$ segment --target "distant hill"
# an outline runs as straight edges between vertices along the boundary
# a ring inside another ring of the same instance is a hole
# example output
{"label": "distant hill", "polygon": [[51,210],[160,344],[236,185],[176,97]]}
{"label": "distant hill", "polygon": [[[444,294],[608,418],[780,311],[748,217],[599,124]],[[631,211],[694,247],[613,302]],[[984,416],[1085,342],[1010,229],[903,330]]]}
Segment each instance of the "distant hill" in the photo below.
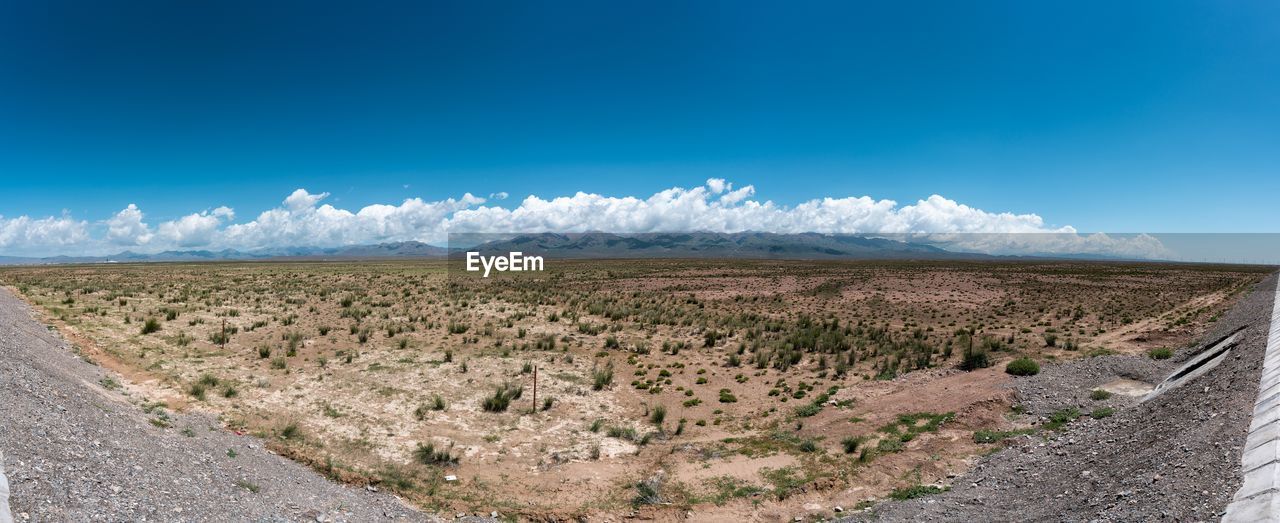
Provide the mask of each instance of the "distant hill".
{"label": "distant hill", "polygon": [[987,258],[983,255],[951,252],[933,246],[886,239],[861,236],[812,233],[786,234],[755,232],[731,233],[710,233],[706,232],[622,234],[590,232],[565,234],[549,233],[519,235],[510,239],[487,242],[467,250],[485,253],[501,253],[519,251],[528,254],[544,254],[564,258],[741,258],[764,259],[960,259]]}
{"label": "distant hill", "polygon": [[275,258],[350,259],[371,258],[406,258],[429,257],[444,257],[447,253],[447,249],[416,241],[406,241],[365,245],[361,245],[325,248],[304,247],[284,248],[254,251],[254,255]]}
{"label": "distant hill", "polygon": [[201,250],[179,251],[166,251],[150,254],[144,254],[127,251],[107,256],[80,256],[22,257],[0,256],[0,265],[39,265],[62,264],[103,263],[175,262],[241,261],[258,260],[285,260],[290,259],[313,260],[422,258],[442,258],[447,254],[447,249],[415,241],[405,241],[379,244],[321,248],[317,247],[288,247],[264,249],[247,252],[229,249],[218,251]]}
{"label": "distant hill", "polygon": [[[929,244],[857,235],[811,233],[783,234],[759,232],[721,233],[704,232],[619,234],[598,232],[581,233],[540,233],[515,235],[509,238],[481,243],[473,247],[452,249],[452,256],[461,257],[464,250],[491,254],[518,251],[531,255],[543,254],[564,259],[681,258],[795,259],[804,260],[950,260],[1029,259],[1117,260],[1124,259],[1088,254],[1053,254],[1018,256],[997,256],[946,250]],[[178,251],[174,250],[148,254],[127,251],[108,256],[0,257],[0,265],[34,265],[57,264],[279,260],[331,260],[443,258],[451,254],[449,249],[415,241],[363,245],[332,247],[276,247],[246,252],[228,249],[219,251],[201,250]]]}

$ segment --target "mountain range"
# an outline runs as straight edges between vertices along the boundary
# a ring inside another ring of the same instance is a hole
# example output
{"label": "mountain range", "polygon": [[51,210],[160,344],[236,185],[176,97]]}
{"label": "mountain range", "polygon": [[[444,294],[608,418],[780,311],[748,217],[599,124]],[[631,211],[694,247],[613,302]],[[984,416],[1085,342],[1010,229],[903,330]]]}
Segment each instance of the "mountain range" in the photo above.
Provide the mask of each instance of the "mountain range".
{"label": "mountain range", "polygon": [[80,264],[99,263],[178,262],[250,261],[255,260],[336,260],[422,258],[441,258],[446,255],[447,249],[416,241],[406,241],[376,244],[335,247],[289,247],[262,249],[247,252],[230,249],[215,251],[204,250],[166,251],[147,254],[128,251],[106,256],[72,256],[26,257],[0,256],[0,265]]}
{"label": "mountain range", "polygon": [[[244,251],[232,250],[172,250],[154,253],[123,252],[107,256],[0,257],[0,265],[82,264],[99,263],[186,262],[293,260],[438,259],[451,255],[461,256],[463,251],[479,251],[486,254],[520,251],[526,254],[572,259],[609,258],[712,258],[833,260],[838,259],[900,260],[915,259],[990,259],[996,256],[945,250],[928,244],[856,235],[809,233],[783,234],[756,232],[726,233],[703,232],[620,234],[588,232],[520,234],[505,238],[489,235],[480,237],[493,239],[468,248],[447,248],[416,241],[410,241],[335,247],[283,247]],[[1096,256],[1056,255],[1057,258],[1103,258]]]}
{"label": "mountain range", "polygon": [[586,233],[545,233],[520,235],[509,239],[491,241],[465,250],[478,251],[486,254],[519,251],[525,254],[581,259],[604,258],[740,258],[763,259],[934,259],[982,256],[948,251],[928,245],[863,236],[811,233],[783,234],[756,232],[728,233],[711,233],[707,232],[618,234],[590,232]]}

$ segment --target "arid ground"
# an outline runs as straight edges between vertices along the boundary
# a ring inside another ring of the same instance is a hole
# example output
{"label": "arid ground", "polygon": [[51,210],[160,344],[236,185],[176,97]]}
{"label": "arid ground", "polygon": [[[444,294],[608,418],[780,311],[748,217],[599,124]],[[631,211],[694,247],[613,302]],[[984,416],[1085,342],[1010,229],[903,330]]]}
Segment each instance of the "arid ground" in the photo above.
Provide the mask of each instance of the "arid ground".
{"label": "arid ground", "polygon": [[1269,269],[1235,266],[1074,262],[834,262],[621,260],[556,262],[546,272],[481,279],[451,275],[443,262],[160,264],[8,268],[0,271],[0,280],[33,304],[88,358],[119,374],[100,385],[125,391],[164,430],[171,410],[198,410],[217,415],[228,429],[260,435],[276,450],[341,481],[386,487],[428,511],[498,512],[528,519],[619,518],[633,513],[661,520],[779,520],[805,514],[818,519],[883,498],[924,495],[1014,434],[1047,434],[1070,419],[1026,415],[1012,392],[1008,362],[1026,357],[1040,364],[1117,352],[1158,357],[1196,337]]}

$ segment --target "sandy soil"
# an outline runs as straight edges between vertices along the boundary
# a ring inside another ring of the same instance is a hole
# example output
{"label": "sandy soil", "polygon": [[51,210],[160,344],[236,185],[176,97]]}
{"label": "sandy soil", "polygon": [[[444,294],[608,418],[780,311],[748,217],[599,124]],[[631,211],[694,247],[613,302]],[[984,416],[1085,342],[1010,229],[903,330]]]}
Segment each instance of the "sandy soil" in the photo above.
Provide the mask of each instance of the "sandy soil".
{"label": "sandy soil", "polygon": [[[1011,410],[1017,403],[1003,363],[1024,355],[1046,362],[1082,358],[1100,349],[1128,353],[1185,344],[1214,320],[1261,273],[1243,268],[1073,263],[866,263],[659,261],[567,264],[544,279],[477,281],[450,277],[439,264],[406,262],[369,264],[293,263],[109,266],[5,269],[0,280],[35,304],[84,354],[119,374],[119,383],[143,406],[155,403],[218,417],[227,427],[269,440],[274,449],[341,481],[389,487],[428,510],[509,513],[536,519],[618,519],[636,515],[661,520],[789,520],[796,516],[830,517],[835,506],[850,509],[900,488],[939,482],[964,471],[994,446],[976,442],[974,432],[1024,430],[1043,421]],[[966,343],[988,347],[992,366],[971,372],[956,370]],[[487,412],[482,406],[504,382],[523,390],[504,412]],[[456,464],[423,460],[425,443],[457,460]],[[611,367],[612,382],[596,388],[594,376]],[[157,330],[143,334],[149,319]]]}

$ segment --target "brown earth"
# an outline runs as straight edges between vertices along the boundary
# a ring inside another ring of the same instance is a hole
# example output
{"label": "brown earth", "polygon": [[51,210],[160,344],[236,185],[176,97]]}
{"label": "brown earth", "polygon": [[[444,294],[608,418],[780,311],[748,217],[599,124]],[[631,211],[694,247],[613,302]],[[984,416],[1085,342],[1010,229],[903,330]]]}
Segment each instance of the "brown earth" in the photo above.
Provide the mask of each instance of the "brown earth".
{"label": "brown earth", "polygon": [[[1016,402],[1003,363],[1022,355],[1049,362],[1109,351],[1131,353],[1186,344],[1264,273],[1249,267],[1099,263],[653,261],[563,262],[544,275],[478,281],[449,274],[442,263],[267,263],[14,268],[0,271],[0,281],[25,296],[88,357],[120,374],[120,383],[138,403],[217,415],[228,428],[263,436],[278,450],[339,480],[388,486],[428,510],[499,511],[532,519],[625,518],[773,521],[852,507],[901,487],[931,483],[962,472],[996,445],[975,442],[974,431],[1029,429],[1039,420],[1011,410]],[[486,412],[482,405],[502,382],[524,389],[504,412]],[[956,370],[970,344],[994,365],[971,372]],[[429,442],[458,463],[432,463],[419,449]],[[612,367],[612,382],[596,390],[594,374]],[[859,438],[854,452],[845,453],[844,439]],[[158,330],[142,334],[149,319]],[[218,343],[225,320],[228,340]],[[538,403],[532,398],[536,367]]]}

